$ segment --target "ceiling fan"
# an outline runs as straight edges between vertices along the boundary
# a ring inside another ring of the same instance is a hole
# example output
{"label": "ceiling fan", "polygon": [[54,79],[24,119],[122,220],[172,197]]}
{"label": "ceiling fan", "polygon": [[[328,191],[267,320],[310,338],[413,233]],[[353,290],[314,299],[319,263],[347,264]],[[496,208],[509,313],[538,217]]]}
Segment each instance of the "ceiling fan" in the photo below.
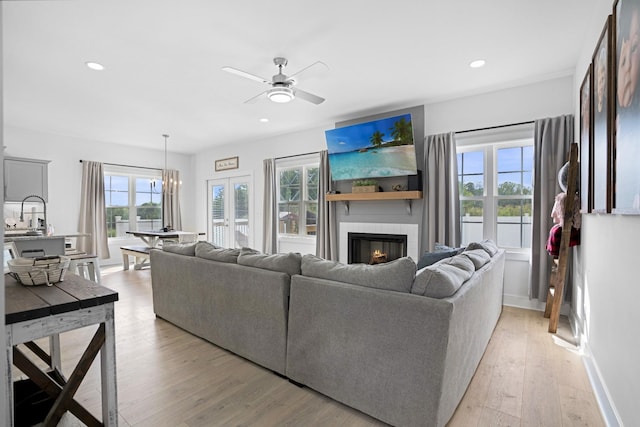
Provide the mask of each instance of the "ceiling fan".
{"label": "ceiling fan", "polygon": [[245,101],[245,103],[253,103],[259,100],[264,94],[271,101],[279,103],[284,103],[292,101],[296,97],[317,105],[325,101],[325,99],[321,97],[294,87],[297,82],[294,77],[313,67],[322,66],[329,69],[323,62],[318,61],[304,68],[289,76],[282,73],[283,69],[288,63],[287,59],[282,57],[277,57],[272,60],[278,68],[278,73],[272,76],[271,80],[228,66],[223,67],[222,70],[262,83],[268,84],[271,88]]}

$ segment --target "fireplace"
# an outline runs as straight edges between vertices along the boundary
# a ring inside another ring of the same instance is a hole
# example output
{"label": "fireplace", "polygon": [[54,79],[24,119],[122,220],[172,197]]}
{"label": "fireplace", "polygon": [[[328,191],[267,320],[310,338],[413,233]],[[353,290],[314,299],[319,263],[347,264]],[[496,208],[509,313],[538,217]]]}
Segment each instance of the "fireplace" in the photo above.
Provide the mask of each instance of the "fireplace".
{"label": "fireplace", "polygon": [[338,261],[346,265],[349,261],[348,256],[349,251],[348,234],[353,233],[383,234],[398,235],[405,235],[407,240],[405,254],[415,260],[419,259],[419,228],[418,224],[385,223],[379,223],[343,222],[339,225],[338,238]]}
{"label": "fireplace", "polygon": [[348,232],[348,264],[359,263],[376,264],[391,261],[407,255],[407,235],[386,234],[374,233],[366,233]]}

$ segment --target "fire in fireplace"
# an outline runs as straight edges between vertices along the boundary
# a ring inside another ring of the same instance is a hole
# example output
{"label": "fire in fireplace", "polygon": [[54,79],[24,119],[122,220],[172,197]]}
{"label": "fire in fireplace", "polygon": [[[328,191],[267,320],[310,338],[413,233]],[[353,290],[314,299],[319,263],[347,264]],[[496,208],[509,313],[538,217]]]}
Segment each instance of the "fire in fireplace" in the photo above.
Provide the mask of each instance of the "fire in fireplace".
{"label": "fire in fireplace", "polygon": [[391,261],[406,256],[407,250],[407,236],[403,235],[368,233],[358,233],[348,232],[348,263],[359,263],[376,264]]}

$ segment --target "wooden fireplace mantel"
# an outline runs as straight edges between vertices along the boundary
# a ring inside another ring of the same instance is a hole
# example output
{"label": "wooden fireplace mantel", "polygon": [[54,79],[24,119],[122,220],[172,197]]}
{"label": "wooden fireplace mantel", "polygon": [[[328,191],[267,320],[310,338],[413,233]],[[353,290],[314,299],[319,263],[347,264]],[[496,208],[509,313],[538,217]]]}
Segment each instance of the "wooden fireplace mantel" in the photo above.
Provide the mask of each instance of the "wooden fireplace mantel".
{"label": "wooden fireplace mantel", "polygon": [[411,214],[411,204],[412,200],[422,199],[423,197],[422,191],[392,191],[390,192],[355,193],[326,194],[326,200],[332,202],[344,202],[345,206],[345,214],[349,215],[349,202],[354,201],[374,201],[397,200],[404,200],[407,204],[407,211],[410,216]]}

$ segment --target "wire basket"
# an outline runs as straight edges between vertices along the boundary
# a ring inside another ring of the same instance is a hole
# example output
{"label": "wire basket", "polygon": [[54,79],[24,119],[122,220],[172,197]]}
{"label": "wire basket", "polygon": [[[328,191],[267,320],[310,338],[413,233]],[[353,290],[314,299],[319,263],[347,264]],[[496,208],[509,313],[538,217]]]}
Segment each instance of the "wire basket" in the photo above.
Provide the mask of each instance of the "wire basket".
{"label": "wire basket", "polygon": [[22,284],[28,286],[45,284],[50,287],[53,284],[64,280],[65,273],[69,266],[70,258],[65,256],[47,256],[49,257],[27,258],[15,258],[7,262],[11,275]]}

